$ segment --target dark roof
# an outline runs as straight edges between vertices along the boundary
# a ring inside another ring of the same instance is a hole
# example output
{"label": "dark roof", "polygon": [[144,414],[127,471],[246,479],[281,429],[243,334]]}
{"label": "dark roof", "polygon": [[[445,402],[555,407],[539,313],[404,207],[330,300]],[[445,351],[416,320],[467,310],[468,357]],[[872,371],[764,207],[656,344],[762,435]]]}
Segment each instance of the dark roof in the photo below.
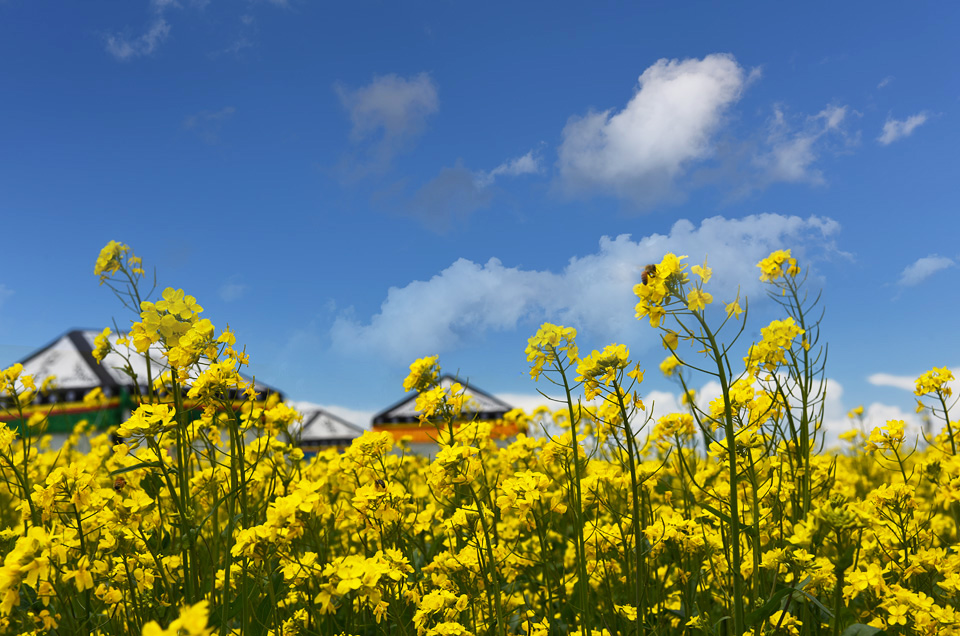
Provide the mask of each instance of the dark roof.
{"label": "dark roof", "polygon": [[[41,401],[72,401],[81,397],[88,390],[99,387],[108,395],[118,394],[123,388],[130,389],[135,385],[134,379],[120,369],[127,363],[119,354],[112,352],[99,364],[93,355],[94,340],[102,331],[73,329],[67,332],[20,360],[26,374],[32,375],[38,383],[52,375],[57,378],[59,388]],[[132,364],[142,391],[146,391],[146,357],[128,347]],[[282,393],[258,380],[255,386],[261,395],[277,394],[282,398]],[[165,366],[158,351],[150,351],[150,358],[159,369]],[[111,337],[112,345],[117,346],[116,339],[122,335],[114,333]],[[240,374],[246,380],[250,382],[250,378]]]}
{"label": "dark roof", "polygon": [[[458,382],[463,385],[468,395],[473,397],[480,409],[465,409],[465,411],[483,420],[499,419],[513,407],[492,395],[475,387],[464,380],[451,375],[444,375],[439,380],[439,385],[448,386],[454,382]],[[374,416],[373,425],[414,422],[419,420],[415,408],[416,394],[409,394],[403,398],[385,409]]]}

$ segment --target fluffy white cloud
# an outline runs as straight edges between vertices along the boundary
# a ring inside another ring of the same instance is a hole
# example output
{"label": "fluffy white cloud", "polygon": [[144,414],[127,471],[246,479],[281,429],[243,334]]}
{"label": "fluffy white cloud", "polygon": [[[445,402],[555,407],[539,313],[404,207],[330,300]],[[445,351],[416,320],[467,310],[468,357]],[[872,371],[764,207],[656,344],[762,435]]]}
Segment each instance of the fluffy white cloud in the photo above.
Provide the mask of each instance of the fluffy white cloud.
{"label": "fluffy white cloud", "polygon": [[553,320],[567,324],[597,338],[613,338],[630,343],[638,334],[632,289],[645,263],[658,262],[666,252],[690,255],[694,263],[708,255],[715,274],[709,286],[717,302],[734,300],[737,290],[749,294],[759,289],[755,264],[772,250],[793,247],[801,255],[807,247],[834,250],[832,240],[840,225],[828,218],[786,216],[767,214],[736,219],[706,218],[699,227],[684,219],[675,223],[668,235],[655,234],[635,241],[628,235],[601,238],[597,253],[571,259],[562,271],[528,270],[506,266],[494,257],[483,265],[462,258],[427,281],[414,281],[405,286],[390,288],[379,312],[363,322],[344,314],[336,319],[331,330],[334,347],[345,353],[378,353],[400,362],[454,348],[464,341],[481,337],[485,332],[515,330],[521,321]]}
{"label": "fluffy white cloud", "polygon": [[889,117],[884,124],[881,135],[876,140],[882,145],[888,145],[900,139],[911,135],[915,129],[924,123],[928,120],[928,113],[922,112],[917,114],[910,116],[904,120],[896,120]]}
{"label": "fluffy white cloud", "polygon": [[805,182],[817,184],[823,183],[824,179],[821,171],[814,166],[823,150],[824,143],[834,135],[843,133],[842,126],[847,114],[847,108],[843,106],[829,106],[813,116],[807,117],[805,122],[798,130],[789,123],[782,108],[777,105],[769,125],[769,132],[760,152],[754,158],[754,164],[760,171],[760,180],[764,185],[775,182]]}
{"label": "fluffy white cloud", "polygon": [[111,35],[106,38],[106,50],[117,59],[123,61],[127,61],[139,57],[151,55],[168,36],[170,32],[170,24],[159,14],[151,23],[146,32],[137,37],[133,38],[121,35]]}
{"label": "fluffy white cloud", "polygon": [[428,116],[438,111],[439,104],[436,86],[428,74],[422,73],[406,78],[394,74],[375,76],[371,84],[351,90],[341,85],[334,86],[344,108],[348,111],[352,124],[352,137],[355,142],[369,144],[366,150],[378,167],[383,167],[423,131]]}
{"label": "fluffy white cloud", "polygon": [[633,200],[641,205],[676,197],[674,183],[693,163],[709,156],[713,151],[713,139],[729,106],[738,100],[747,79],[747,73],[730,54],[712,54],[703,59],[671,60],[661,59],[642,73],[636,93],[621,111],[592,112],[582,117],[571,118],[563,130],[558,164],[563,187],[570,193],[600,190]]}
{"label": "fluffy white cloud", "polygon": [[905,268],[901,273],[898,283],[903,286],[914,286],[919,284],[937,272],[947,268],[952,267],[956,264],[953,259],[946,257],[942,257],[935,254],[921,258]]}
{"label": "fluffy white cloud", "polygon": [[883,88],[887,86],[894,80],[894,76],[886,76],[879,82],[877,88]]}

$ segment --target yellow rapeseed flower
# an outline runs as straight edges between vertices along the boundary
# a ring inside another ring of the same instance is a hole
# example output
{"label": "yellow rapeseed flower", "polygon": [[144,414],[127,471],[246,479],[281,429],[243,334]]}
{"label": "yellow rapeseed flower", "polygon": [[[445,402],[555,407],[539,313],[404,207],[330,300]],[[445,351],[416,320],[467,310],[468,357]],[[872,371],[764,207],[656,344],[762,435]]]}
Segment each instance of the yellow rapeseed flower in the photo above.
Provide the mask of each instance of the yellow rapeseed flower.
{"label": "yellow rapeseed flower", "polygon": [[757,263],[757,267],[761,269],[761,275],[760,280],[766,282],[775,282],[787,276],[792,277],[796,277],[800,271],[796,259],[792,257],[790,250],[777,250],[764,259]]}
{"label": "yellow rapeseed flower", "polygon": [[110,350],[110,344],[109,337],[112,333],[110,328],[105,328],[102,332],[95,337],[94,344],[94,349],[92,354],[99,364],[101,363]]}
{"label": "yellow rapeseed flower", "polygon": [[954,377],[950,369],[946,367],[938,368],[936,367],[921,375],[916,381],[915,395],[918,397],[933,393],[939,393],[946,397],[952,396],[952,390],[948,383],[953,381]]}
{"label": "yellow rapeseed flower", "polygon": [[576,329],[547,323],[543,323],[535,335],[528,340],[528,345],[525,351],[528,361],[533,363],[529,374],[534,380],[538,380],[546,364],[562,364],[563,354],[566,354],[566,359],[572,363],[577,361],[579,356],[575,340],[576,336]]}
{"label": "yellow rapeseed flower", "polygon": [[688,308],[692,311],[701,311],[705,309],[706,305],[711,304],[713,300],[712,295],[699,289],[694,289],[689,292],[687,299],[688,303]]}

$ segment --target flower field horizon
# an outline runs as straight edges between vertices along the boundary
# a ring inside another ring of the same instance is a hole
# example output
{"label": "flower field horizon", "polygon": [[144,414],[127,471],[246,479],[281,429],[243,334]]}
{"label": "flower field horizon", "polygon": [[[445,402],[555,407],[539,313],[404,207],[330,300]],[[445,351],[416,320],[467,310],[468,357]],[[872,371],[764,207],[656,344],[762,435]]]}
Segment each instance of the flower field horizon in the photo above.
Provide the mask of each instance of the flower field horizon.
{"label": "flower field horizon", "polygon": [[[129,246],[110,240],[96,259],[94,272],[131,314],[130,327],[117,341],[108,328],[96,339],[95,358],[122,353],[135,388],[132,412],[119,426],[97,427],[98,395],[90,394],[91,418],[78,424],[61,448],[52,449],[40,400],[57,379],[26,376],[20,364],[0,371],[4,413],[12,421],[0,426],[0,634],[219,635],[609,636],[659,634],[828,634],[960,634],[960,463],[950,369],[935,366],[916,380],[917,409],[928,425],[915,436],[900,419],[866,431],[862,406],[850,411],[850,431],[825,445],[826,347],[818,290],[809,288],[804,267],[788,250],[776,250],[757,264],[757,275],[780,312],[753,343],[743,342],[750,316],[747,298],[713,298],[709,265],[688,265],[688,257],[669,254],[645,268],[635,288],[638,329],[655,329],[667,359],[638,361],[622,343],[586,353],[578,348],[576,325],[543,324],[527,343],[529,374],[556,407],[506,414],[526,431],[503,439],[497,422],[474,418],[463,385],[440,386],[440,359],[428,352],[412,363],[402,390],[415,391],[420,423],[437,443],[433,457],[415,454],[387,431],[367,431],[349,445],[308,455],[298,446],[298,412],[240,374],[251,362],[233,332],[202,317],[203,307],[183,289],[147,290],[146,268]],[[644,374],[658,371],[675,381],[683,398],[680,411],[653,415],[644,401]],[[716,382],[718,394],[702,400],[693,387]],[[130,356],[145,356],[146,378],[136,376]]]}

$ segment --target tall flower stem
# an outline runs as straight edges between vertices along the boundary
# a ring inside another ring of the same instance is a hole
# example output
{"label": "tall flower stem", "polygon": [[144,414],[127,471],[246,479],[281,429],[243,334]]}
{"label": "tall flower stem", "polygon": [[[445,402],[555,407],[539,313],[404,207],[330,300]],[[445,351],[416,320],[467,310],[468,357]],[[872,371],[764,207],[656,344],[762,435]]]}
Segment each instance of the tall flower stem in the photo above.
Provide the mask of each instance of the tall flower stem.
{"label": "tall flower stem", "polygon": [[718,345],[714,334],[706,322],[701,312],[693,312],[709,342],[710,350],[717,366],[717,374],[724,403],[724,416],[723,423],[727,448],[730,495],[729,499],[730,517],[731,563],[733,586],[733,604],[734,614],[733,633],[737,636],[745,632],[745,612],[743,600],[744,581],[741,572],[742,551],[739,506],[739,478],[737,469],[736,436],[734,425],[733,410],[730,400],[730,383],[726,372],[725,355]]}
{"label": "tall flower stem", "polygon": [[579,581],[578,590],[579,601],[581,609],[580,623],[581,633],[586,635],[591,633],[592,613],[588,600],[589,582],[586,566],[586,553],[583,529],[584,525],[582,502],[581,482],[582,478],[577,435],[577,428],[579,420],[574,409],[572,394],[569,382],[557,351],[553,348],[555,367],[560,375],[564,389],[570,421],[573,462],[574,483],[572,491],[575,495],[572,506],[575,518],[576,545],[578,577]]}

